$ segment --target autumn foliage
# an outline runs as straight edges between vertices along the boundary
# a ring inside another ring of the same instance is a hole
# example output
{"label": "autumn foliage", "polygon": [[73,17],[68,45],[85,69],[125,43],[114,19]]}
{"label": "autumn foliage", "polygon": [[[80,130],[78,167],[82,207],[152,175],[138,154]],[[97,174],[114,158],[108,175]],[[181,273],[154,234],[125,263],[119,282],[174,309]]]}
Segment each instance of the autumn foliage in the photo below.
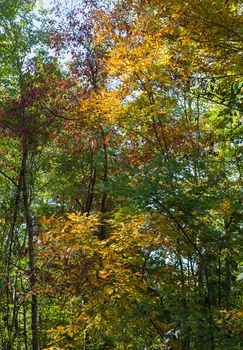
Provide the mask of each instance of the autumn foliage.
{"label": "autumn foliage", "polygon": [[8,0],[0,7],[0,89],[0,182],[2,190],[0,196],[0,265],[3,272],[0,301],[0,347],[5,350],[133,349],[138,350],[219,350],[240,349],[242,340],[242,202],[242,78],[241,70],[242,30],[242,4],[236,0],[168,1],[146,0],[122,1],[54,1],[51,13],[35,8],[34,2]]}

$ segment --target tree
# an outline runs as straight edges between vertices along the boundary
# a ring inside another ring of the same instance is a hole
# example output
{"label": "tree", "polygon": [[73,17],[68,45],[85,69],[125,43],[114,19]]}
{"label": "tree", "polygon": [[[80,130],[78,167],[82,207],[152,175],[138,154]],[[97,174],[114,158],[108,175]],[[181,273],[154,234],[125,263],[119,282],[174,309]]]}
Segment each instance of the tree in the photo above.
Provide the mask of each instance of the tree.
{"label": "tree", "polygon": [[[46,79],[43,69],[49,67],[50,74],[52,64],[50,59],[42,52],[46,40],[42,29],[34,29],[34,22],[35,18],[33,14],[34,3],[5,1],[1,18],[1,39],[3,50],[1,54],[2,67],[1,78],[1,89],[3,93],[1,99],[1,134],[3,138],[3,146],[7,142],[10,149],[7,148],[6,161],[11,153],[14,159],[5,164],[5,170],[0,173],[10,185],[9,192],[10,201],[5,204],[9,218],[5,218],[5,230],[9,230],[7,236],[3,230],[3,246],[6,252],[3,260],[6,273],[4,283],[6,311],[4,317],[2,345],[4,349],[12,349],[16,341],[23,339],[25,348],[29,348],[28,341],[27,328],[28,320],[26,299],[31,298],[31,312],[32,346],[33,350],[39,350],[37,298],[35,290],[34,236],[37,234],[32,209],[35,186],[35,179],[37,168],[35,162],[46,139],[50,130],[50,124],[53,120],[53,116],[48,113],[46,107],[50,102],[46,89]],[[33,59],[29,57],[35,48],[37,52]]]}
{"label": "tree", "polygon": [[[240,349],[242,316],[240,297],[240,280],[236,281],[240,263],[242,209],[240,198],[242,185],[241,164],[241,77],[239,73],[240,51],[240,4],[236,1],[198,1],[183,3],[177,0],[160,2],[140,0],[109,3],[91,2],[78,2],[69,8],[56,1],[54,10],[59,14],[50,23],[48,40],[57,58],[51,58],[39,48],[34,58],[27,58],[38,36],[30,30],[23,32],[16,29],[21,25],[20,17],[8,26],[22,40],[13,41],[14,53],[12,63],[2,72],[1,147],[2,214],[3,232],[1,247],[7,247],[7,259],[1,249],[1,263],[7,272],[1,302],[3,306],[2,343],[6,349],[28,349],[30,342],[28,327],[32,316],[33,349],[99,349],[103,348],[122,349]],[[8,63],[9,55],[5,49],[1,60]],[[32,313],[29,308],[28,298],[32,299]],[[14,65],[17,57],[21,65]],[[4,42],[8,31],[1,37]]]}

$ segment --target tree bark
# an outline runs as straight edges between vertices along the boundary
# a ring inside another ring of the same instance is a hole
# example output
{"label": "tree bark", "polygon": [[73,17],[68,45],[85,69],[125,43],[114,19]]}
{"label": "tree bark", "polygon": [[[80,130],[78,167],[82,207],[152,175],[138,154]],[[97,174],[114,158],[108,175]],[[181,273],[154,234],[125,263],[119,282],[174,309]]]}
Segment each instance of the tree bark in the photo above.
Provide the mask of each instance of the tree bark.
{"label": "tree bark", "polygon": [[27,167],[28,147],[27,142],[23,142],[22,149],[22,160],[23,188],[22,188],[26,226],[28,235],[29,264],[29,276],[31,295],[31,318],[32,340],[32,350],[39,350],[39,345],[38,324],[38,310],[37,297],[35,293],[35,273],[34,250],[34,229],[32,216],[30,210],[30,206],[28,188],[27,171]]}

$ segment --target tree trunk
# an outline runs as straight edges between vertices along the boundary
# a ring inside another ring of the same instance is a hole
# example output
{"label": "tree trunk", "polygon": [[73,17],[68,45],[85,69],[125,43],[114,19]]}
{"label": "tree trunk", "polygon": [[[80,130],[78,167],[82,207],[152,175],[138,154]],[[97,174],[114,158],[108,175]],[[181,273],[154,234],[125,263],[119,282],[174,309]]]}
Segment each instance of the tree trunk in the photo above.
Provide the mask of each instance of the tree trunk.
{"label": "tree trunk", "polygon": [[32,340],[32,350],[39,350],[38,323],[38,312],[37,297],[35,293],[35,275],[34,252],[34,232],[33,221],[30,210],[29,195],[28,191],[27,168],[27,160],[28,152],[27,143],[23,141],[22,158],[23,190],[23,197],[25,217],[26,224],[28,236],[29,263],[29,276],[31,295],[31,318]]}
{"label": "tree trunk", "polygon": [[[100,210],[102,215],[106,213],[107,209],[107,197],[108,197],[106,188],[108,177],[108,156],[106,140],[105,133],[103,129],[104,128],[101,128],[101,132],[103,148],[104,159],[103,186],[103,192],[101,201],[101,205]],[[106,237],[106,228],[104,222],[103,217],[101,218],[100,233],[100,239],[105,239]]]}

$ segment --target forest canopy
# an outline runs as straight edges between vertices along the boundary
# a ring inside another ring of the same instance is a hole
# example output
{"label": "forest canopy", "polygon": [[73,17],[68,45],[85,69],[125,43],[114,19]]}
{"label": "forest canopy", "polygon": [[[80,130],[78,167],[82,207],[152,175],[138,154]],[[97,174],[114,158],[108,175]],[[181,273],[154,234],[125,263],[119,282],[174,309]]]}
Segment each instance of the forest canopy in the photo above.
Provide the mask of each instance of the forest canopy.
{"label": "forest canopy", "polygon": [[242,350],[243,328],[242,292],[243,268],[242,245],[242,130],[242,2],[237,0],[103,0],[54,0],[50,3],[31,0],[0,0],[0,272],[0,350],[98,350],[105,349],[128,350]]}

